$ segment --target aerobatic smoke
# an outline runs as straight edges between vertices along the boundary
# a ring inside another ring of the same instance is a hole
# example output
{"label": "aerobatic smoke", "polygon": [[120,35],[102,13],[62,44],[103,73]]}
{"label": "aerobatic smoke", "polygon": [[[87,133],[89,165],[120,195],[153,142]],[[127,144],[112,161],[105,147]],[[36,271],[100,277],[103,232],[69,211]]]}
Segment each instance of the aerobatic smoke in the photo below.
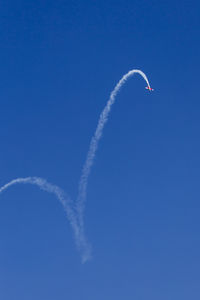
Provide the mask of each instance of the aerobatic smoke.
{"label": "aerobatic smoke", "polygon": [[105,107],[101,113],[99,119],[96,130],[91,140],[85,163],[83,167],[81,176],[79,184],[78,196],[77,201],[77,214],[79,219],[80,227],[80,228],[84,228],[83,217],[84,210],[87,190],[88,180],[94,160],[95,156],[98,146],[99,141],[102,135],[104,127],[108,119],[108,118],[111,108],[115,101],[117,95],[121,88],[126,82],[126,81],[136,73],[137,73],[143,77],[150,89],[150,85],[146,75],[140,70],[135,69],[131,70],[123,76],[114,88],[110,95],[109,99]]}
{"label": "aerobatic smoke", "polygon": [[75,239],[76,244],[81,253],[82,261],[83,263],[91,258],[91,249],[89,245],[85,236],[84,229],[84,223],[83,216],[86,198],[88,180],[94,160],[95,156],[98,146],[99,141],[102,135],[104,127],[108,119],[111,108],[115,101],[117,95],[121,88],[126,82],[130,77],[137,73],[143,77],[147,84],[150,89],[149,82],[145,74],[140,70],[131,70],[121,78],[111,93],[107,103],[105,107],[100,115],[96,130],[91,140],[85,163],[83,166],[82,173],[80,179],[78,191],[78,195],[75,208],[73,207],[70,199],[58,186],[48,183],[46,180],[39,177],[34,177],[18,178],[11,181],[0,188],[0,194],[11,186],[17,184],[30,184],[38,186],[42,190],[55,195],[62,205],[66,213],[74,233]]}
{"label": "aerobatic smoke", "polygon": [[90,249],[90,247],[86,240],[83,230],[80,231],[79,225],[78,224],[76,215],[71,207],[71,202],[70,198],[66,195],[62,189],[57,186],[52,184],[48,182],[44,179],[39,177],[27,177],[25,178],[18,178],[11,181],[0,188],[0,193],[1,193],[6,190],[13,185],[20,184],[30,184],[38,186],[40,189],[53,194],[55,195],[62,205],[67,215],[67,217],[70,223],[74,233],[75,239],[76,244],[81,253],[83,263],[88,260],[91,256]]}

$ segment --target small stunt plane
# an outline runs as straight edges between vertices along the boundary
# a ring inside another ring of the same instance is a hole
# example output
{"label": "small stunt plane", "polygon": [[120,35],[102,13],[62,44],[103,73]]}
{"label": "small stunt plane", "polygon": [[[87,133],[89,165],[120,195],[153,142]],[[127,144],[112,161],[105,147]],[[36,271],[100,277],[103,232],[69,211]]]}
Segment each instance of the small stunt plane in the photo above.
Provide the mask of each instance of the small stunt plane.
{"label": "small stunt plane", "polygon": [[154,91],[155,90],[150,87],[148,86],[144,88],[150,91]]}

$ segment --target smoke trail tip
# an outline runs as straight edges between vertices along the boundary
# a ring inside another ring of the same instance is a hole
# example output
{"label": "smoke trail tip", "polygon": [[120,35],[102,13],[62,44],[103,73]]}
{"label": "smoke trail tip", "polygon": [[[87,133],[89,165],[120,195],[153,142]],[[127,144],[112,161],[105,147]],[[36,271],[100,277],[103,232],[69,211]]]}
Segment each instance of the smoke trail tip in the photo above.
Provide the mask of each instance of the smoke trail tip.
{"label": "smoke trail tip", "polygon": [[81,260],[82,264],[84,264],[92,259],[92,251],[91,246],[88,246],[87,244],[87,249],[85,249],[84,253],[82,255]]}

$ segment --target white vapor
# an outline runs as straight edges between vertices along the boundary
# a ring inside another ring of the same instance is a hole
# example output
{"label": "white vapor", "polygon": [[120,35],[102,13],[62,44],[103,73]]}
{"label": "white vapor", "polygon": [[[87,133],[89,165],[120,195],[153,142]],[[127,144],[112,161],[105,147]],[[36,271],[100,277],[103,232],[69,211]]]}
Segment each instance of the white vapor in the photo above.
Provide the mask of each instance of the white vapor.
{"label": "white vapor", "polygon": [[83,217],[85,205],[88,181],[88,177],[89,177],[94,160],[95,156],[98,146],[99,141],[102,135],[104,127],[108,119],[108,118],[111,108],[115,101],[117,95],[121,88],[126,82],[126,81],[136,73],[137,73],[143,77],[143,78],[146,82],[148,87],[150,88],[150,85],[146,75],[140,70],[135,69],[136,70],[132,69],[134,70],[131,70],[123,76],[114,88],[110,95],[109,99],[105,107],[101,113],[99,119],[96,130],[91,140],[85,163],[82,170],[81,178],[80,178],[78,194],[76,207],[80,225],[80,230],[84,229],[84,224]]}
{"label": "white vapor", "polygon": [[1,193],[6,190],[13,185],[20,184],[30,184],[38,186],[40,189],[53,194],[55,195],[62,205],[67,215],[67,217],[70,223],[74,233],[76,245],[81,252],[82,260],[83,263],[87,261],[91,257],[90,248],[86,240],[83,230],[82,229],[80,233],[80,228],[78,224],[76,215],[71,207],[71,202],[70,198],[66,195],[62,189],[57,186],[52,184],[48,182],[44,179],[39,177],[28,177],[24,178],[18,178],[11,181],[0,188],[0,193]]}
{"label": "white vapor", "polygon": [[114,104],[117,95],[121,88],[126,82],[126,81],[136,73],[142,76],[146,82],[148,87],[150,88],[149,82],[145,74],[140,70],[135,69],[130,71],[122,77],[115,87],[111,93],[107,103],[100,115],[96,130],[91,140],[85,163],[83,166],[82,172],[79,183],[77,200],[74,207],[70,199],[58,186],[54,185],[39,177],[34,177],[18,178],[11,181],[0,188],[0,194],[7,189],[12,186],[18,184],[29,184],[38,186],[42,190],[55,195],[62,205],[66,213],[68,219],[73,230],[76,244],[81,254],[83,264],[84,263],[91,258],[91,248],[86,239],[84,229],[84,222],[83,217],[85,205],[87,190],[88,180],[94,160],[95,156],[98,146],[99,141],[102,135],[104,127],[108,119],[109,114],[113,104]]}

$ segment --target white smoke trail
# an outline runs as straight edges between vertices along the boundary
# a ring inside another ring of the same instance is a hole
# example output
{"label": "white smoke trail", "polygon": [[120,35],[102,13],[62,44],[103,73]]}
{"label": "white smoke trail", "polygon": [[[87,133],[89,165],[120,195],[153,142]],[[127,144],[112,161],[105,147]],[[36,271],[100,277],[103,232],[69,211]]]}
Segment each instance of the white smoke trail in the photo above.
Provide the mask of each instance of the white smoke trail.
{"label": "white smoke trail", "polygon": [[101,138],[106,121],[107,122],[108,118],[111,108],[120,89],[130,77],[136,73],[140,74],[146,82],[149,88],[150,88],[149,82],[146,76],[142,71],[138,70],[131,70],[121,78],[111,93],[108,101],[100,116],[96,130],[94,135],[91,140],[85,163],[83,167],[82,174],[80,179],[76,207],[72,209],[72,203],[70,199],[58,186],[48,183],[46,180],[39,177],[34,177],[18,178],[11,181],[0,188],[0,193],[6,190],[13,185],[18,184],[30,184],[38,186],[42,190],[55,195],[62,205],[66,213],[74,233],[75,239],[76,244],[81,253],[83,263],[91,258],[91,249],[86,239],[84,231],[84,225],[83,216],[87,190],[88,180],[95,156],[100,138]]}
{"label": "white smoke trail", "polygon": [[1,193],[13,185],[20,184],[30,184],[38,186],[40,189],[53,194],[55,195],[62,205],[67,215],[67,217],[70,223],[74,233],[75,239],[76,244],[81,253],[83,263],[90,259],[91,255],[90,251],[90,247],[85,237],[83,229],[80,232],[80,228],[78,223],[76,215],[71,207],[71,201],[69,197],[57,186],[49,183],[44,179],[37,177],[27,177],[25,178],[18,178],[11,181],[0,188],[0,193]]}
{"label": "white smoke trail", "polygon": [[84,225],[83,216],[86,198],[88,180],[94,160],[95,156],[98,146],[99,141],[102,135],[104,127],[108,119],[108,118],[111,108],[115,101],[117,95],[121,88],[126,82],[130,77],[137,73],[143,77],[150,89],[150,85],[146,75],[140,70],[134,69],[136,70],[131,70],[123,76],[119,82],[117,84],[111,93],[108,101],[100,116],[96,130],[91,140],[85,163],[83,167],[81,176],[79,184],[78,196],[77,201],[77,205],[76,207],[80,225],[80,230],[84,230]]}

